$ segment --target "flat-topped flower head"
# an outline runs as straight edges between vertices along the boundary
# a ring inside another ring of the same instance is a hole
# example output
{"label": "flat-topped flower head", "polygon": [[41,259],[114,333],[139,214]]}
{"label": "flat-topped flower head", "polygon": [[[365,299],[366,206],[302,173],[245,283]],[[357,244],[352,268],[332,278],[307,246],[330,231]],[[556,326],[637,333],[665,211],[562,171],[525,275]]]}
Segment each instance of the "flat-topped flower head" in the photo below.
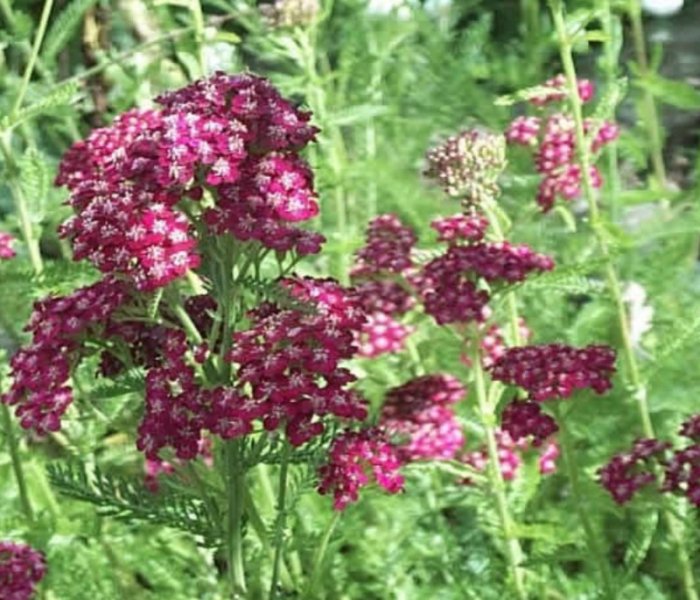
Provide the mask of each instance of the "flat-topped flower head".
{"label": "flat-topped flower head", "polygon": [[528,392],[531,400],[538,402],[554,399],[569,397],[575,390],[590,388],[601,395],[612,387],[611,377],[615,371],[615,351],[607,346],[593,345],[582,348],[576,348],[559,344],[546,344],[542,345],[510,348],[491,366],[491,375],[494,380],[520,387]]}

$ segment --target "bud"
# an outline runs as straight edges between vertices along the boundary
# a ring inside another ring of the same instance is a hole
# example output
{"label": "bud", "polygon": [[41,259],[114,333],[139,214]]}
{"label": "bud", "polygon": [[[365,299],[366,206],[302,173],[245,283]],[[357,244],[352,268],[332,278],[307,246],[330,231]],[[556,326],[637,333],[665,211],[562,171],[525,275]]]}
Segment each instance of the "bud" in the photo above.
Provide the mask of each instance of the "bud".
{"label": "bud", "polygon": [[260,7],[261,14],[267,22],[272,28],[305,27],[311,25],[314,21],[320,9],[318,0],[275,0],[273,3],[265,4]]}
{"label": "bud", "polygon": [[497,198],[501,191],[496,182],[506,165],[505,150],[506,145],[504,136],[477,129],[471,129],[447,138],[443,143],[429,150],[426,156],[428,164],[425,175],[438,181],[448,195],[461,198],[465,209]]}

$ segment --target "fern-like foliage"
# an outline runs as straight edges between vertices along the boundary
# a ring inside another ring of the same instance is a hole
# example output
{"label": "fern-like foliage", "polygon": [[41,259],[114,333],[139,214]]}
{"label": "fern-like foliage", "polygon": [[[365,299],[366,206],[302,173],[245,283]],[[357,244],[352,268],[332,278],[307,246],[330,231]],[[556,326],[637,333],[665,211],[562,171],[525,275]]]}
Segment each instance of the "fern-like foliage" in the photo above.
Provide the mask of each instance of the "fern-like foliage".
{"label": "fern-like foliage", "polygon": [[165,490],[156,495],[148,493],[140,483],[123,476],[104,473],[97,467],[93,473],[89,473],[84,464],[70,463],[47,465],[48,476],[53,488],[64,495],[77,500],[88,502],[96,506],[100,514],[127,521],[139,520],[174,528],[199,536],[205,545],[214,547],[218,544],[219,536],[217,524],[212,521],[201,500],[194,497]]}
{"label": "fern-like foliage", "polygon": [[72,0],[61,12],[58,16],[54,18],[44,41],[41,54],[42,61],[47,65],[53,63],[61,50],[74,38],[74,34],[86,12],[96,4],[98,0]]}

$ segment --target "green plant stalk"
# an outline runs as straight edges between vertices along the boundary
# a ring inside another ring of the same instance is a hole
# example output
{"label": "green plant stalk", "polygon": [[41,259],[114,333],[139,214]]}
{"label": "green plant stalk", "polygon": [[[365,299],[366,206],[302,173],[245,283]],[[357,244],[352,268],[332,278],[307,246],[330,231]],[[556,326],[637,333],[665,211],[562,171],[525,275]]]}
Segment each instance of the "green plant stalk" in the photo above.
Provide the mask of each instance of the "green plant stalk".
{"label": "green plant stalk", "polygon": [[6,132],[5,135],[0,135],[0,150],[4,158],[8,172],[7,180],[17,209],[23,238],[28,249],[31,264],[36,275],[40,275],[43,271],[43,262],[40,251],[39,240],[34,237],[32,225],[29,212],[23,192],[17,179],[18,171],[17,164],[12,155],[12,150],[8,138],[10,134]]}
{"label": "green plant stalk", "polygon": [[[568,37],[562,7],[561,0],[549,0],[550,7],[558,39],[561,58],[567,82],[568,93],[575,123],[575,133],[578,157],[583,175],[583,190],[589,209],[591,224],[605,263],[606,281],[615,305],[623,344],[623,352],[627,369],[627,383],[636,402],[644,437],[654,438],[655,434],[648,407],[646,386],[643,382],[631,339],[628,315],[622,297],[620,281],[603,231],[600,226],[600,214],[590,175],[591,158],[589,145],[584,132],[582,106],[577,89],[577,78],[573,58],[571,41]],[[697,584],[694,577],[690,558],[681,538],[675,518],[663,502],[660,510],[676,546],[677,559],[682,571],[685,593],[688,600],[698,600]]]}
{"label": "green plant stalk", "polygon": [[194,25],[194,35],[197,48],[197,58],[201,76],[205,76],[207,74],[206,69],[206,62],[204,52],[204,18],[200,0],[190,0],[190,4],[189,6]]}
{"label": "green plant stalk", "polygon": [[281,461],[279,478],[277,508],[277,516],[275,526],[275,535],[273,568],[269,596],[270,600],[277,598],[277,592],[284,542],[284,531],[286,524],[286,517],[287,513],[286,502],[287,480],[291,447],[288,441],[284,440],[284,444]]}
{"label": "green plant stalk", "polygon": [[53,5],[53,0],[45,0],[36,34],[34,40],[30,56],[23,75],[19,90],[10,114],[11,119],[15,116],[20,109],[28,88],[29,82],[31,78],[47,28],[49,18]]}
{"label": "green plant stalk", "polygon": [[[653,171],[661,186],[666,189],[667,183],[667,176],[663,156],[663,144],[661,132],[661,126],[656,103],[653,96],[646,88],[643,92],[643,118],[649,137],[650,155]],[[641,6],[639,0],[628,0],[627,11],[631,21],[633,42],[636,60],[642,77],[647,76],[650,72],[641,12]]]}
{"label": "green plant stalk", "polygon": [[318,58],[316,48],[317,24],[300,30],[298,42],[304,57],[304,73],[308,81],[307,96],[311,108],[322,127],[326,131],[328,143],[321,145],[327,153],[328,163],[335,179],[334,184],[334,190],[337,231],[342,235],[346,234],[348,221],[345,191],[339,183],[344,169],[346,153],[343,138],[339,128],[330,122],[326,95],[321,77],[317,68]]}
{"label": "green plant stalk", "polygon": [[616,599],[613,577],[604,551],[604,547],[589,517],[586,507],[586,499],[581,487],[579,476],[579,467],[577,463],[575,451],[572,446],[570,435],[561,410],[557,410],[557,420],[560,428],[558,438],[561,446],[561,450],[567,475],[571,485],[572,494],[577,513],[585,534],[590,557],[595,564],[601,579],[601,586],[605,598],[612,600]]}
{"label": "green plant stalk", "polygon": [[316,595],[318,586],[321,578],[323,565],[329,544],[333,534],[342,514],[342,511],[335,511],[325,530],[322,538],[314,553],[311,572],[306,590],[305,597],[313,599]]}
{"label": "green plant stalk", "polygon": [[242,530],[242,521],[245,493],[245,474],[242,468],[242,440],[234,439],[225,443],[225,461],[227,492],[227,545],[228,573],[231,598],[245,598],[247,592],[243,559]]}
{"label": "green plant stalk", "polygon": [[12,420],[9,408],[3,403],[1,407],[4,428],[7,444],[18,489],[21,504],[23,512],[30,526],[34,523],[35,516],[28,493],[23,465],[19,453],[19,449],[13,428]]}
{"label": "green plant stalk", "polygon": [[[509,327],[511,339],[510,341],[512,346],[521,346],[523,342],[522,336],[520,330],[520,320],[517,303],[517,298],[515,292],[509,291],[505,295],[508,317]],[[505,234],[500,224],[495,208],[489,202],[485,202],[481,205],[489,221],[494,236],[497,241],[506,241]]]}
{"label": "green plant stalk", "polygon": [[[603,43],[604,52],[603,69],[606,85],[609,90],[615,85],[618,73],[618,57],[613,45],[614,33],[614,18],[610,0],[600,0],[599,5],[601,12],[601,25],[605,39]],[[608,202],[611,208],[611,216],[615,222],[619,216],[619,199],[622,186],[618,166],[618,141],[614,140],[606,146],[605,153],[608,165],[606,176]]]}
{"label": "green plant stalk", "polygon": [[472,367],[479,411],[486,435],[487,451],[489,459],[488,478],[491,490],[495,499],[505,543],[506,557],[515,593],[518,599],[523,600],[527,598],[524,582],[524,574],[520,564],[523,558],[523,553],[518,539],[514,531],[514,524],[508,508],[504,481],[502,476],[494,426],[495,418],[493,407],[488,401],[480,348],[478,343],[474,343],[471,355]]}

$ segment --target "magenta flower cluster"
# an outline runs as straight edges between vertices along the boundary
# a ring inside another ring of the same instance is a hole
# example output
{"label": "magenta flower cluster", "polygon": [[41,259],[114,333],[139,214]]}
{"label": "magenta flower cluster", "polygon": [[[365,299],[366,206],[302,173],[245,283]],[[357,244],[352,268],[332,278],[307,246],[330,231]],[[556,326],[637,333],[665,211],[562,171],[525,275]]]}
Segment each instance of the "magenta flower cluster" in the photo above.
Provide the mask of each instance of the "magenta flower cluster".
{"label": "magenta flower cluster", "polygon": [[14,249],[13,250],[13,245],[16,241],[14,237],[10,234],[5,232],[0,232],[0,259],[10,259],[17,255]]}
{"label": "magenta flower cluster", "polygon": [[527,391],[531,400],[538,402],[560,398],[568,398],[576,389],[591,388],[600,395],[612,387],[611,377],[615,371],[615,352],[609,346],[591,345],[581,349],[559,344],[545,344],[522,347],[510,348],[496,361],[490,371],[493,379],[505,383],[517,386]]}
{"label": "magenta flower cluster", "polygon": [[[558,197],[571,201],[581,196],[583,176],[581,166],[578,162],[574,120],[570,115],[558,112],[549,115],[544,118],[536,116],[519,116],[511,123],[506,132],[506,139],[511,143],[525,146],[533,150],[536,170],[542,176],[536,200],[544,212],[550,211]],[[619,129],[616,124],[609,122],[599,122],[587,118],[584,122],[584,133],[590,137],[591,151],[597,153],[606,145],[618,137]],[[532,99],[532,103],[541,106],[566,99],[566,94],[562,91],[545,94]],[[580,97],[583,102],[589,101],[594,95],[594,87],[588,80],[580,80],[578,84]],[[598,188],[603,184],[600,172],[595,165],[591,165],[589,175],[593,187]],[[561,75],[547,82],[548,87],[564,89],[566,80]]]}
{"label": "magenta flower cluster", "polygon": [[401,463],[392,445],[387,442],[382,433],[374,428],[357,432],[348,431],[341,434],[334,439],[329,452],[329,461],[318,470],[321,480],[318,490],[322,494],[333,493],[335,510],[343,510],[350,503],[357,501],[360,489],[374,482],[391,494],[398,493],[403,489],[404,479],[399,470]]}
{"label": "magenta flower cluster", "polygon": [[682,494],[696,507],[700,507],[700,414],[693,416],[682,424],[679,434],[691,440],[690,444],[674,451],[671,443],[655,439],[640,439],[635,442],[631,450],[616,455],[604,466],[598,472],[600,483],[618,504],[623,504],[631,500],[635,494],[645,487],[651,487],[658,483],[656,489],[660,492]]}
{"label": "magenta flower cluster", "polygon": [[28,545],[10,541],[0,541],[0,600],[29,600],[34,596],[36,585],[44,578],[46,571],[46,564],[43,554]]}
{"label": "magenta flower cluster", "polygon": [[72,391],[68,384],[71,371],[80,359],[83,351],[82,338],[89,336],[101,336],[114,312],[129,298],[127,286],[113,278],[107,278],[93,285],[79,289],[68,296],[49,298],[37,302],[26,329],[32,334],[32,342],[17,352],[11,360],[13,382],[9,392],[0,398],[4,404],[17,405],[16,414],[23,428],[33,429],[40,434],[59,430],[61,417],[72,402]]}
{"label": "magenta flower cluster", "polygon": [[401,460],[405,462],[436,459],[443,460],[454,458],[463,446],[465,438],[452,406],[461,400],[466,396],[466,391],[462,384],[452,376],[445,373],[421,376],[387,392],[380,416],[380,424],[390,437]]}
{"label": "magenta flower cluster", "polygon": [[296,250],[300,254],[319,252],[322,237],[296,228],[289,224],[316,216],[318,208],[310,170],[296,152],[315,137],[316,129],[308,123],[310,115],[291,106],[267,80],[250,75],[231,76],[220,73],[159,98],[160,110],[135,110],[118,117],[111,126],[93,131],[88,138],[75,144],[64,156],[56,182],[70,189],[69,203],[76,213],[62,226],[61,233],[72,241],[76,260],[87,259],[105,273],[125,273],[141,291],[161,287],[199,265],[196,233],[192,223],[180,206],[184,201],[193,204],[188,212],[200,219],[213,234],[228,232],[244,241],[256,240],[264,246],[280,251]]}

